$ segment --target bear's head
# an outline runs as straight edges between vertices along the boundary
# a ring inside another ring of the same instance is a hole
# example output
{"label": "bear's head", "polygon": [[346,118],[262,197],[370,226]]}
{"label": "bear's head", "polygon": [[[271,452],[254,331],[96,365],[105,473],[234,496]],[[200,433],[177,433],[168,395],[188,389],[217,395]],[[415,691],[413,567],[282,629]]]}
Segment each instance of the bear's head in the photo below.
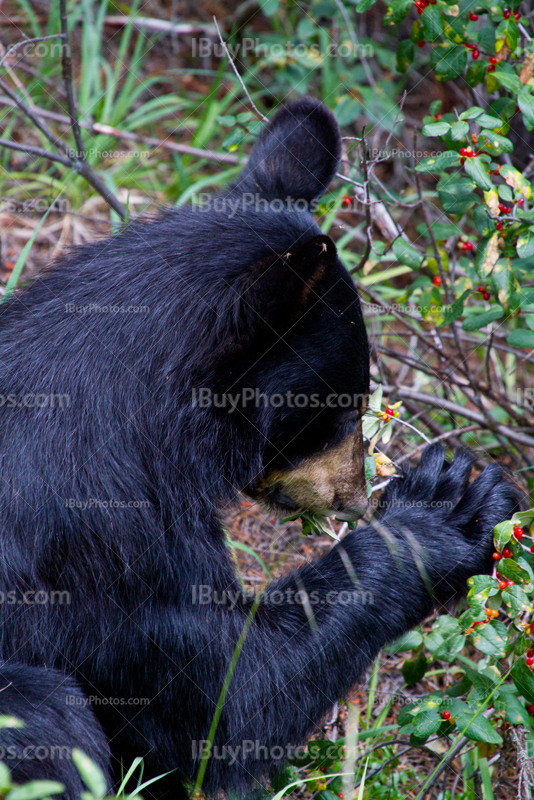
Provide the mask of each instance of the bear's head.
{"label": "bear's head", "polygon": [[209,238],[212,249],[204,267],[203,281],[208,271],[209,293],[203,296],[216,310],[206,334],[201,373],[196,382],[197,391],[212,398],[220,430],[231,417],[236,460],[251,441],[261,441],[261,454],[244,488],[247,493],[287,512],[305,510],[354,517],[363,514],[367,504],[361,419],[366,407],[369,384],[369,352],[359,298],[350,275],[340,261],[333,239],[323,233],[312,215],[316,205],[337,171],[341,155],[341,137],[334,116],[321,104],[305,97],[284,107],[262,131],[241,174],[227,190],[209,200],[203,213],[190,211],[196,236]]}

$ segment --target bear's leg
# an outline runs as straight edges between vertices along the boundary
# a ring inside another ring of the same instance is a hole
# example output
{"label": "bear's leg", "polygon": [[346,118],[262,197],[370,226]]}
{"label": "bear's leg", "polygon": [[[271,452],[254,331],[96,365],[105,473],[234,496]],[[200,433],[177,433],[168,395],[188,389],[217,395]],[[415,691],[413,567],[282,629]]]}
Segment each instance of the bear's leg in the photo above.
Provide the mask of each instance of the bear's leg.
{"label": "bear's leg", "polygon": [[79,800],[81,794],[86,788],[72,760],[72,748],[79,748],[97,764],[103,772],[110,788],[110,757],[107,739],[86,698],[72,679],[56,670],[15,664],[2,664],[0,668],[0,714],[16,718],[23,723],[23,727],[0,727],[0,760],[9,768],[13,784],[21,784],[31,780],[49,780],[58,781],[66,787],[61,800]]}

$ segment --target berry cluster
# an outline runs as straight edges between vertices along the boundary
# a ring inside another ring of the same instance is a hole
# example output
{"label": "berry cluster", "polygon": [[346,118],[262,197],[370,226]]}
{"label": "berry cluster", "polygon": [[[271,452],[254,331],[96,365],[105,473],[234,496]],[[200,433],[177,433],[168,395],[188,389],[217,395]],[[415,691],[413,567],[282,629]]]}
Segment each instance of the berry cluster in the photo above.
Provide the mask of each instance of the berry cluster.
{"label": "berry cluster", "polygon": [[381,417],[384,422],[388,422],[392,417],[398,418],[400,414],[397,410],[387,407],[384,413],[378,415]]}
{"label": "berry cluster", "polygon": [[415,0],[414,5],[420,15],[422,14],[425,8],[429,5],[436,5],[437,0]]}

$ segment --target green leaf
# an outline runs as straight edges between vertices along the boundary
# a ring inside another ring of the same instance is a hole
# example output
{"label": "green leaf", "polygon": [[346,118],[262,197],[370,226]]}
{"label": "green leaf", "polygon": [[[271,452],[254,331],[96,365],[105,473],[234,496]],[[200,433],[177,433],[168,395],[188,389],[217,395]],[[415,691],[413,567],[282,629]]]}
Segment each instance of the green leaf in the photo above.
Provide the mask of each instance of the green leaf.
{"label": "green leaf", "polygon": [[474,331],[479,329],[502,317],[504,312],[501,306],[494,306],[488,310],[482,313],[470,315],[467,319],[465,319],[462,325],[463,330],[468,331]]}
{"label": "green leaf", "polygon": [[458,121],[452,125],[451,132],[452,139],[456,141],[462,140],[466,135],[469,131],[469,126],[467,122],[462,121]]}
{"label": "green leaf", "polygon": [[408,686],[412,686],[422,679],[425,674],[428,664],[428,663],[423,651],[421,650],[414,658],[406,660],[402,666],[401,670],[406,683]]}
{"label": "green leaf", "polygon": [[6,800],[40,800],[47,797],[64,792],[65,788],[62,784],[54,781],[42,780],[36,780],[28,782],[9,791],[6,796]]}
{"label": "green leaf", "polygon": [[516,245],[518,256],[522,258],[531,258],[534,254],[534,232],[532,228],[529,228],[520,233]]}
{"label": "green leaf", "polygon": [[[483,142],[485,147],[490,153],[492,155],[497,155],[503,153],[509,153],[513,152],[513,144],[509,139],[492,131],[483,130],[480,134],[480,138]],[[492,187],[483,187],[487,189]]]}
{"label": "green leaf", "polygon": [[520,348],[534,348],[534,331],[523,329],[517,329],[512,331],[507,338],[507,342],[510,346]]}
{"label": "green leaf", "polygon": [[485,279],[493,270],[499,258],[500,253],[498,244],[499,238],[499,233],[495,232],[486,239],[483,239],[478,246],[475,261],[475,268],[480,278]]}
{"label": "green leaf", "polygon": [[428,173],[439,173],[444,172],[447,168],[460,165],[460,155],[455,151],[449,150],[439,153],[438,155],[424,158],[416,165],[415,170],[419,172]]}
{"label": "green leaf", "polygon": [[318,766],[323,766],[341,760],[343,757],[343,746],[341,743],[337,743],[327,740],[311,740],[308,744],[308,752]]}
{"label": "green leaf", "polygon": [[426,737],[438,731],[441,725],[442,721],[438,708],[430,708],[428,709],[423,709],[414,719],[413,726],[414,734],[420,738]]}
{"label": "green leaf", "polygon": [[518,92],[517,100],[519,107],[521,111],[524,115],[530,122],[534,122],[534,96],[529,93],[525,91],[522,91],[523,88],[518,78],[521,88]]}
{"label": "green leaf", "polygon": [[473,643],[479,650],[487,655],[497,658],[503,658],[506,654],[507,638],[507,628],[503,623],[492,620],[490,623],[479,626],[473,636]]}
{"label": "green leaf", "polygon": [[476,711],[462,701],[455,698],[451,698],[447,706],[456,721],[459,732],[463,732],[468,739],[493,744],[502,744],[502,739],[489,721],[479,713],[475,718]]}
{"label": "green leaf", "polygon": [[501,166],[499,174],[511,188],[520,193],[527,199],[531,198],[532,192],[531,183],[516,169],[510,165],[505,164]]}
{"label": "green leaf", "polygon": [[524,583],[528,583],[530,578],[529,574],[523,569],[511,558],[504,558],[499,561],[499,572],[506,580],[512,580],[515,584]]}
{"label": "green leaf", "polygon": [[519,31],[516,20],[512,14],[508,19],[503,19],[497,27],[495,31],[496,39],[504,39],[507,45],[513,53],[516,48],[519,37]]}
{"label": "green leaf", "polygon": [[339,126],[342,127],[350,124],[356,120],[362,110],[362,104],[353,97],[346,97],[334,108],[334,115]]}
{"label": "green leaf", "polygon": [[512,539],[514,524],[509,521],[505,521],[500,523],[494,527],[494,543],[496,550],[500,553],[508,542]]}
{"label": "green leaf", "polygon": [[360,0],[360,1],[356,6],[356,10],[358,13],[362,13],[366,11],[371,7],[378,1],[376,0]]}
{"label": "green leaf", "polygon": [[468,594],[468,601],[470,605],[475,605],[484,606],[488,598],[498,593],[498,588],[496,582],[491,576],[483,575],[478,575],[470,577],[467,582],[470,587]]}
{"label": "green leaf", "polygon": [[430,43],[436,42],[443,35],[443,20],[441,8],[436,5],[431,4],[425,8],[420,20],[422,26],[423,38]]}
{"label": "green leaf", "polygon": [[520,658],[514,664],[511,671],[511,676],[515,685],[517,688],[520,695],[530,704],[534,704],[534,676],[529,668],[525,663],[524,659]]}
{"label": "green leaf", "polygon": [[460,631],[459,621],[451,617],[441,616],[434,622],[432,633],[427,636],[425,640],[425,644],[428,650],[433,654],[435,658],[451,662],[464,646],[465,639]]}
{"label": "green leaf", "polygon": [[475,156],[474,158],[468,158],[464,164],[466,173],[471,177],[480,189],[490,189],[494,186],[489,176],[488,167],[485,163]]}
{"label": "green leaf", "polygon": [[393,642],[389,644],[384,648],[388,653],[393,654],[414,649],[418,647],[422,644],[423,640],[422,634],[416,630],[412,630]]}
{"label": "green leaf", "polygon": [[480,60],[474,61],[469,64],[467,69],[465,79],[467,84],[472,88],[473,88],[483,82],[487,74],[487,66],[485,61]]}
{"label": "green leaf", "polygon": [[468,120],[475,119],[484,113],[482,107],[473,106],[472,107],[463,112],[459,116],[459,120]]}
{"label": "green leaf", "polygon": [[505,605],[515,614],[521,613],[525,611],[532,611],[532,606],[528,597],[521,587],[514,585],[509,587],[502,592],[502,598]]}
{"label": "green leaf", "polygon": [[467,62],[467,55],[466,50],[463,46],[451,45],[447,43],[443,43],[433,48],[430,60],[430,64],[434,71],[437,79],[441,81],[453,80],[463,75]]}
{"label": "green leaf", "polygon": [[72,759],[83,781],[94,797],[101,798],[105,796],[107,788],[106,784],[106,780],[102,771],[93,760],[78,748],[73,748],[72,753]]}
{"label": "green leaf", "polygon": [[530,730],[531,724],[530,716],[524,706],[518,699],[516,695],[516,686],[502,685],[495,694],[493,700],[496,711],[505,711],[506,720],[512,725],[523,724]]}
{"label": "green leaf", "polygon": [[500,129],[505,122],[499,118],[487,114],[483,114],[477,118],[476,122],[483,128],[496,129]]}
{"label": "green leaf", "polygon": [[420,254],[401,237],[399,237],[394,242],[392,248],[395,257],[402,263],[415,269],[419,268],[423,261],[423,256]]}
{"label": "green leaf", "polygon": [[439,328],[450,324],[461,316],[464,310],[464,300],[471,294],[471,290],[468,289],[463,292],[461,296],[454,301],[450,307],[445,312],[443,321],[437,326]]}
{"label": "green leaf", "polygon": [[266,16],[271,16],[277,13],[279,6],[279,0],[260,0],[261,9]]}
{"label": "green leaf", "polygon": [[408,13],[413,4],[412,0],[392,0],[388,5],[383,21],[385,25],[394,25],[400,23]]}
{"label": "green leaf", "polygon": [[521,93],[523,86],[518,76],[512,74],[501,69],[497,69],[493,74],[495,77],[503,87],[517,94]]}
{"label": "green leaf", "polygon": [[414,43],[409,39],[402,39],[398,46],[396,56],[396,61],[397,71],[401,73],[405,73],[414,60],[415,52]]}
{"label": "green leaf", "polygon": [[443,135],[447,133],[451,127],[450,123],[446,122],[438,121],[439,122],[430,123],[424,126],[422,131],[423,135],[428,137],[439,136]]}

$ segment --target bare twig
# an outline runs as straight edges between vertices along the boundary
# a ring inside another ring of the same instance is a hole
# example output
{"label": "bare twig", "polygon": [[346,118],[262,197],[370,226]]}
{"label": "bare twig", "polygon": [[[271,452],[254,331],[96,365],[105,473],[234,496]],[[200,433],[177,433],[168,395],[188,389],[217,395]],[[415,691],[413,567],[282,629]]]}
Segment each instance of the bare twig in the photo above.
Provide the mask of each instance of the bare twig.
{"label": "bare twig", "polygon": [[[241,163],[246,163],[247,158],[238,156],[228,153],[220,153],[174,142],[169,140],[160,140],[100,123],[93,123],[81,120],[79,121],[80,127],[91,131],[97,134],[102,134],[123,140],[143,143],[155,148],[165,149],[183,154],[234,165]],[[64,115],[33,106],[33,110],[39,117],[52,120],[62,125],[70,125],[70,118]],[[17,104],[11,100],[0,95],[0,105],[17,108]]]}
{"label": "bare twig", "polygon": [[0,67],[2,67],[4,63],[14,51],[24,45],[38,43],[52,39],[59,38],[64,34],[54,34],[47,36],[24,39],[20,41],[15,44],[5,52],[3,56],[0,60]]}
{"label": "bare twig", "polygon": [[237,69],[226,44],[222,36],[216,17],[213,17],[214,23],[222,46],[236,76],[254,112],[255,112],[259,119],[266,123],[268,122],[268,118],[263,115],[256,106],[250,95],[250,94],[244,82]]}
{"label": "bare twig", "polygon": [[26,145],[1,138],[0,139],[0,147],[4,147],[18,151],[24,152],[39,157],[47,158],[48,160],[55,161],[64,165],[70,167],[71,163],[70,159],[65,156],[53,153],[42,148],[33,146]]}
{"label": "bare twig", "polygon": [[67,19],[66,0],[59,0],[60,20],[63,40],[62,43],[62,75],[67,97],[67,105],[72,129],[76,145],[78,151],[74,159],[84,162],[86,162],[85,148],[79,124],[74,95],[72,72],[72,64],[70,54]]}

